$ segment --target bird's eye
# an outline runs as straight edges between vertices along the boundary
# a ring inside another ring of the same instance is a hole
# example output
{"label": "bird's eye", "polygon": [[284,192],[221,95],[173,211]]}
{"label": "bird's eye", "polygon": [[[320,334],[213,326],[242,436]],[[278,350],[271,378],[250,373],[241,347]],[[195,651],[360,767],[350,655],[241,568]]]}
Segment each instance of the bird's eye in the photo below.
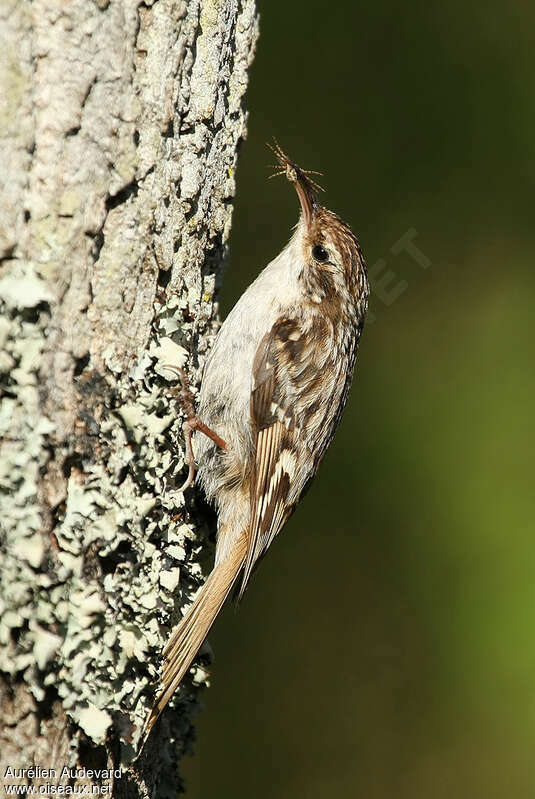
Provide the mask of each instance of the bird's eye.
{"label": "bird's eye", "polygon": [[312,249],[312,255],[315,260],[320,263],[325,263],[329,258],[329,253],[323,246],[319,245],[315,245]]}

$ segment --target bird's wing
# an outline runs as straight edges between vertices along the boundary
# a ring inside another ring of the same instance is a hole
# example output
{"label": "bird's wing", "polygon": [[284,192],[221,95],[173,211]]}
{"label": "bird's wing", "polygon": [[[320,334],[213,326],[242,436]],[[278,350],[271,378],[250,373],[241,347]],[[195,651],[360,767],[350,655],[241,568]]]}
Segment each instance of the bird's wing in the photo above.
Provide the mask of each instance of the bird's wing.
{"label": "bird's wing", "polygon": [[303,470],[297,454],[299,446],[304,447],[300,437],[300,414],[296,413],[300,391],[297,367],[306,354],[303,350],[303,342],[297,322],[287,319],[279,319],[260,343],[253,364],[253,378],[251,398],[251,420],[255,444],[255,456],[251,477],[251,520],[248,533],[247,550],[239,596],[242,596],[256,561],[267,549],[293,510],[301,492]]}

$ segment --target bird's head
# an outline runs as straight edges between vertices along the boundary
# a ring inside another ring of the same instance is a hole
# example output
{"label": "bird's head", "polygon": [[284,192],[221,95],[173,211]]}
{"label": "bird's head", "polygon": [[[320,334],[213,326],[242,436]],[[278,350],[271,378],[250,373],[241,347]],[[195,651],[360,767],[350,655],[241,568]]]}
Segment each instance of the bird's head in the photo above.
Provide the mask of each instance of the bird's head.
{"label": "bird's head", "polygon": [[354,298],[358,299],[364,294],[367,299],[368,289],[365,262],[357,239],[349,226],[335,214],[319,203],[319,192],[324,189],[310,176],[320,174],[303,169],[286,155],[276,141],[270,147],[277,157],[279,170],[274,175],[284,175],[295,187],[301,207],[301,214],[296,233],[299,238],[304,267],[303,276],[305,280],[310,279],[324,288],[314,293],[318,300],[328,296],[331,285],[331,292],[344,286]]}

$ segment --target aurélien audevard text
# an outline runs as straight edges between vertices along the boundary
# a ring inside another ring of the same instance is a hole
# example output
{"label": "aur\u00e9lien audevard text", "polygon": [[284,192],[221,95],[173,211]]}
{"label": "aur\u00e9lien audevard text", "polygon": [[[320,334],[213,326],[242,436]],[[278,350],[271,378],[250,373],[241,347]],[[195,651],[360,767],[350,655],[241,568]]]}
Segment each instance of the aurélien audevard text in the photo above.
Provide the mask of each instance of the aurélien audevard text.
{"label": "aur\u00e9lien audevard text", "polygon": [[3,775],[4,779],[8,778],[17,779],[90,779],[94,780],[115,778],[116,779],[121,777],[121,769],[89,769],[84,767],[76,768],[65,766],[61,769],[51,768],[46,768],[39,766],[33,766],[26,768],[19,768],[7,766]]}

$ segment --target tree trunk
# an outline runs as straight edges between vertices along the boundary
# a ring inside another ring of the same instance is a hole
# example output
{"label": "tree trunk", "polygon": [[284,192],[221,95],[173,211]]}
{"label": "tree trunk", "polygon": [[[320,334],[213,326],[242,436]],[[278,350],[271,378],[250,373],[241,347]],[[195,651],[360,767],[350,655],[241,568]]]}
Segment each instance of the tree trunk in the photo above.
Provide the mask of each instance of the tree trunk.
{"label": "tree trunk", "polygon": [[[139,733],[155,693],[161,648],[183,607],[203,580],[199,559],[207,541],[206,511],[185,501],[178,489],[185,476],[180,406],[170,384],[175,378],[164,366],[185,364],[195,387],[215,329],[215,295],[230,227],[238,145],[245,134],[244,95],[257,32],[255,0],[3,0],[1,7],[0,93],[3,189],[0,201],[0,388],[0,494],[1,498],[0,625],[0,772],[5,785],[33,785],[39,795],[53,795],[57,784],[124,797],[174,797],[180,790],[177,761],[188,744],[196,697],[207,676],[200,665],[159,725],[140,758],[134,762]],[[115,769],[114,775],[92,774],[82,769]]]}

